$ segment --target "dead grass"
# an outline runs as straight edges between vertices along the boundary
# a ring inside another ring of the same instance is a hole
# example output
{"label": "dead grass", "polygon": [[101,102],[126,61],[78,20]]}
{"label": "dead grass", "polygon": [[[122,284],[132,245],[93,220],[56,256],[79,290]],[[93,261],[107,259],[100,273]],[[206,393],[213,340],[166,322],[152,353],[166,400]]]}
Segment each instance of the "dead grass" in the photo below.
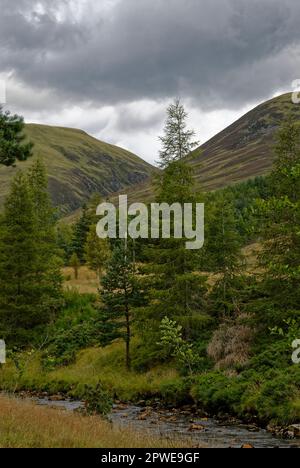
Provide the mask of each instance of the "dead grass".
{"label": "dead grass", "polygon": [[[65,267],[62,271],[64,279],[64,285],[65,289],[76,289],[79,293],[86,294],[97,294],[100,286],[100,282],[97,274],[86,266],[79,267],[78,279],[76,281],[73,268],[69,267]],[[245,257],[246,265],[246,271],[249,275],[263,272],[258,266],[258,257],[262,249],[262,245],[258,243],[254,243],[244,248],[242,252]],[[201,272],[200,274],[208,277],[208,284],[212,287],[220,279],[220,275],[217,274]]]}
{"label": "dead grass", "polygon": [[79,293],[84,294],[97,294],[99,287],[99,280],[97,274],[85,266],[79,268],[78,278],[76,281],[74,273],[74,269],[70,267],[63,268],[62,272],[64,279],[64,285],[65,289],[76,289]]}
{"label": "dead grass", "polygon": [[64,411],[41,407],[34,404],[6,397],[0,396],[0,448],[169,448],[184,447],[183,443],[170,440],[156,439],[144,433],[140,434],[127,429],[113,428],[111,424],[96,416],[84,416]]}
{"label": "dead grass", "polygon": [[230,369],[234,368],[238,365],[245,365],[248,363],[250,356],[250,350],[254,332],[249,326],[241,323],[234,323],[230,324],[223,324],[216,330],[208,347],[208,354],[216,363],[216,369]]}

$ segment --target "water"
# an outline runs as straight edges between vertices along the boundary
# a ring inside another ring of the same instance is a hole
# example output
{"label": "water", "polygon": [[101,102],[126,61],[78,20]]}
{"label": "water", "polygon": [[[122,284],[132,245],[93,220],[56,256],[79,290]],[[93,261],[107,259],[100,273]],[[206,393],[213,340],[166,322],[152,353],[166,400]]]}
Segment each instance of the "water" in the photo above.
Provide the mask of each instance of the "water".
{"label": "water", "polygon": [[[165,439],[178,439],[191,442],[195,447],[200,446],[219,448],[240,448],[245,444],[249,444],[257,448],[289,448],[291,447],[300,448],[300,440],[285,440],[275,437],[266,431],[253,428],[249,431],[249,426],[241,425],[222,424],[215,419],[202,419],[194,415],[190,412],[183,412],[179,410],[162,410],[146,409],[138,406],[130,405],[115,406],[109,420],[118,427],[130,428],[138,432],[146,432],[157,437],[162,437]],[[47,399],[34,399],[38,404],[71,411],[78,410],[84,408],[84,402],[66,400],[62,401],[51,401]],[[191,432],[192,426],[198,427],[202,430],[196,430]]]}

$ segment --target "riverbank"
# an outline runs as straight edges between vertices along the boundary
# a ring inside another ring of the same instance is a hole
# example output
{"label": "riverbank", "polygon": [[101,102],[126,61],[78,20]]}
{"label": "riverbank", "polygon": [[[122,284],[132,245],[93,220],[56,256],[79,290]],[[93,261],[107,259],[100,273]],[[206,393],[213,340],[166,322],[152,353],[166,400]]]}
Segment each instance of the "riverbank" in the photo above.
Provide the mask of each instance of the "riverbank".
{"label": "riverbank", "polygon": [[126,371],[122,358],[123,343],[116,343],[106,348],[91,348],[80,351],[73,364],[50,369],[43,366],[41,353],[24,354],[19,357],[17,363],[10,361],[0,369],[0,390],[10,393],[26,391],[35,396],[46,396],[79,400],[85,400],[90,388],[95,389],[100,381],[110,392],[114,400],[147,406],[159,405],[166,409],[187,405],[203,410],[208,414],[226,420],[234,417],[262,428],[269,426],[272,431],[278,433],[292,425],[300,423],[300,410],[298,384],[300,375],[298,366],[293,366],[289,369],[279,370],[272,369],[270,377],[266,371],[260,374],[250,370],[237,376],[229,376],[217,371],[203,373],[190,378],[181,377],[171,364],[158,366],[144,373]]}
{"label": "riverbank", "polygon": [[171,448],[192,447],[192,443],[185,442],[184,444],[174,438],[170,440],[160,437],[156,437],[151,434],[147,435],[147,431],[135,432],[128,428],[114,426],[97,416],[87,416],[50,408],[40,407],[33,403],[6,397],[0,395],[0,448],[125,448]]}

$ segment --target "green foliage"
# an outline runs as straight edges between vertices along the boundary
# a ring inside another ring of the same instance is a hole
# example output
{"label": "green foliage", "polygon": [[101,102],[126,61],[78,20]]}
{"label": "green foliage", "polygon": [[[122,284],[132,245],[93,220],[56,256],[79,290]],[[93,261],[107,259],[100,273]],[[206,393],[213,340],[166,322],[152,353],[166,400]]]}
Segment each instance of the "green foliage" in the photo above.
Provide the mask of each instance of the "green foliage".
{"label": "green foliage", "polygon": [[71,226],[63,223],[60,223],[56,228],[56,242],[65,266],[69,264],[70,258],[72,254],[72,248],[73,230]]}
{"label": "green foliage", "polygon": [[183,369],[192,375],[199,361],[199,356],[195,352],[192,345],[185,341],[182,336],[182,331],[183,327],[179,325],[174,321],[170,320],[167,316],[162,321],[160,327],[161,335],[159,345],[169,356],[174,357],[182,369]]}
{"label": "green foliage", "polygon": [[87,264],[91,269],[97,273],[100,279],[101,274],[105,267],[105,266],[109,259],[110,255],[110,249],[108,241],[105,239],[100,239],[97,234],[96,229],[96,225],[92,225],[89,231],[85,247],[85,257]]}
{"label": "green foliage", "polygon": [[92,221],[90,213],[85,205],[81,216],[74,226],[72,245],[72,254],[76,254],[81,263],[84,263],[85,257],[85,247],[87,240],[88,235]]}
{"label": "green foliage", "polygon": [[159,389],[162,398],[165,404],[171,407],[175,407],[186,404],[190,403],[191,399],[189,395],[191,386],[191,382],[187,379],[175,379],[162,382]]}
{"label": "green foliage", "polygon": [[59,366],[65,366],[76,361],[76,354],[79,350],[98,344],[99,327],[95,296],[87,294],[83,295],[73,291],[69,291],[64,293],[65,303],[64,310],[60,314],[55,323],[49,327],[47,332],[48,338],[47,346],[43,354],[43,367],[49,370]]}
{"label": "green foliage", "polygon": [[160,166],[163,168],[167,167],[171,162],[182,160],[190,154],[192,150],[198,146],[198,142],[192,141],[192,140],[196,133],[192,130],[187,130],[186,125],[186,120],[188,116],[183,106],[177,98],[174,103],[169,106],[167,110],[167,118],[164,131],[164,136],[160,137],[160,140],[162,144],[162,149],[160,152]]}
{"label": "green foliage", "polygon": [[0,257],[0,323],[1,333],[6,339],[9,346],[26,344],[35,340],[41,328],[54,318],[61,305],[61,285],[60,262],[56,252],[54,229],[54,217],[47,192],[47,181],[42,164],[36,161],[28,175],[19,172],[12,184],[10,195],[6,202],[4,215],[1,222],[0,237],[1,250]]}
{"label": "green foliage", "polygon": [[[184,337],[188,339],[196,339],[197,334],[201,328],[208,324],[209,320],[207,313],[207,275],[198,273],[197,268],[201,252],[186,249],[186,239],[174,239],[174,233],[174,218],[171,224],[171,238],[149,242],[145,249],[146,264],[144,268],[145,275],[145,288],[149,293],[149,302],[140,316],[141,321],[139,327],[145,345],[151,358],[155,355],[162,355],[156,344],[159,340],[161,320],[165,317],[167,311],[169,317],[183,327]],[[169,164],[162,176],[157,182],[157,201],[160,203],[164,202],[169,204],[178,203],[182,206],[186,203],[192,203],[198,200],[194,193],[194,186],[191,171],[187,164],[183,161],[176,161]],[[148,325],[145,329],[145,320]]]}
{"label": "green foliage", "polygon": [[126,344],[126,363],[127,369],[131,368],[130,346],[132,333],[132,323],[136,308],[141,307],[145,301],[144,293],[141,287],[138,277],[138,272],[133,257],[133,251],[129,247],[127,241],[121,241],[114,246],[111,259],[108,264],[106,273],[101,282],[103,289],[101,293],[101,298],[103,305],[100,312],[102,326],[101,343],[105,345],[109,344],[117,338],[123,338]]}
{"label": "green foliage", "polygon": [[23,118],[17,115],[11,115],[9,111],[4,112],[0,105],[0,165],[13,166],[18,161],[24,161],[32,155],[33,144],[30,142],[25,142],[24,127],[24,122]]}
{"label": "green foliage", "polygon": [[113,400],[111,395],[109,391],[105,388],[101,382],[97,383],[96,387],[86,385],[84,389],[85,401],[85,405],[86,410],[89,415],[95,414],[99,414],[103,416],[107,416],[111,412],[113,404]]}

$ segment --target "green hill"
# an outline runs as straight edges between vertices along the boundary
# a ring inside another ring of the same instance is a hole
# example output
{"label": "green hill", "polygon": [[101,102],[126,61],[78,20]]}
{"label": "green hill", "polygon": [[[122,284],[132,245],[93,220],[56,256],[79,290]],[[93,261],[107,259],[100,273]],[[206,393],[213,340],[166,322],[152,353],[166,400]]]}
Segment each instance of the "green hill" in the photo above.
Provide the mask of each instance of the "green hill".
{"label": "green hill", "polygon": [[[123,149],[97,140],[80,130],[31,124],[26,126],[26,135],[34,144],[34,154],[42,157],[47,167],[49,178],[49,189],[55,206],[59,206],[64,214],[70,213],[80,207],[96,191],[105,197],[126,187],[138,184],[148,179],[154,169],[152,166],[133,154]],[[29,167],[32,161],[30,159],[24,163],[18,163],[16,168],[0,167],[0,205],[2,205],[7,194],[11,180],[19,168],[23,169]]]}
{"label": "green hill", "polygon": [[295,119],[300,121],[300,106],[292,103],[291,94],[286,94],[268,101],[255,108],[192,153],[189,159],[192,165],[196,179],[204,188],[210,190],[219,188],[251,178],[267,174],[271,169],[274,159],[274,144],[276,131],[286,116],[291,113]]}
{"label": "green hill", "polygon": [[[217,189],[270,173],[274,158],[275,135],[282,121],[290,114],[300,122],[300,105],[292,104],[291,94],[285,94],[264,103],[255,108],[193,152],[188,159],[193,168],[193,173],[196,180],[203,189],[208,191]],[[131,201],[144,200],[148,201],[154,198],[154,192],[152,183],[148,180],[131,188],[128,194]]]}

